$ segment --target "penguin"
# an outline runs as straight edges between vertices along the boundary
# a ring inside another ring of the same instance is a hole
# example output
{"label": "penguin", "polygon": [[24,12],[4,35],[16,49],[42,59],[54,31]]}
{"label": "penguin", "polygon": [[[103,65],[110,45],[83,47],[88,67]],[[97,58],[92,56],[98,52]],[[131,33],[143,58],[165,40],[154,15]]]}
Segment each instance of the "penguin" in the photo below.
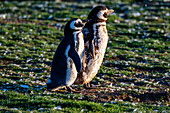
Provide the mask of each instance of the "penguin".
{"label": "penguin", "polygon": [[80,73],[78,74],[77,78],[74,83],[75,84],[84,84],[85,88],[89,88],[90,86],[89,82],[94,78],[98,71],[102,63],[106,49],[108,40],[108,35],[106,27],[106,21],[108,18],[109,14],[110,14],[115,11],[113,10],[109,10],[104,6],[98,6],[94,8],[93,8],[91,12],[89,13],[88,18],[89,22],[87,23],[83,29],[84,40],[85,46],[85,51],[82,60],[82,69]]}
{"label": "penguin", "polygon": [[73,84],[77,76],[77,73],[79,73],[81,69],[81,58],[83,57],[84,47],[84,40],[83,36],[82,31],[81,31],[87,21],[88,20],[81,21],[80,19],[74,18],[76,19],[70,19],[72,20],[68,21],[64,29],[64,37],[58,47],[53,58],[52,64],[51,71],[50,79],[47,80],[47,89],[51,91],[55,91],[61,89],[61,88],[65,88],[69,91],[75,91],[69,86]]}

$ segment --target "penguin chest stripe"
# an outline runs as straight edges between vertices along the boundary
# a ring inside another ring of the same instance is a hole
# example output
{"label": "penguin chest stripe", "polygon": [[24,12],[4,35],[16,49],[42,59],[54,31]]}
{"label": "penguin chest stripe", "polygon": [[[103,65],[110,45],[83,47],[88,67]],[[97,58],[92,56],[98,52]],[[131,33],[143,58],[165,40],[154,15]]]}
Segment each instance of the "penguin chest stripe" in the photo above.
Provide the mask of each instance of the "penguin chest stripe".
{"label": "penguin chest stripe", "polygon": [[84,41],[82,32],[74,32],[73,35],[74,33],[75,46],[77,53],[78,51],[78,53],[80,57],[84,49]]}
{"label": "penguin chest stripe", "polygon": [[79,50],[79,33],[76,34],[76,41],[77,39],[76,43],[77,41],[76,48],[78,52]]}
{"label": "penguin chest stripe", "polygon": [[[77,44],[79,44],[78,47],[78,53],[80,57],[81,55],[84,50],[84,43],[83,34],[81,33],[79,33],[78,38],[79,43]],[[82,58],[82,57],[81,56],[81,58]]]}
{"label": "penguin chest stripe", "polygon": [[[100,42],[101,44],[101,35],[105,35],[106,33],[106,29],[105,31],[106,24],[104,23],[98,23],[93,25],[94,35],[94,43],[96,46],[98,50],[99,47]],[[101,32],[104,32],[104,34],[101,34]],[[102,29],[104,31],[101,31],[101,27]]]}
{"label": "penguin chest stripe", "polygon": [[79,36],[80,32],[75,32],[73,33],[74,37],[74,40],[76,51],[80,50],[79,49]]}

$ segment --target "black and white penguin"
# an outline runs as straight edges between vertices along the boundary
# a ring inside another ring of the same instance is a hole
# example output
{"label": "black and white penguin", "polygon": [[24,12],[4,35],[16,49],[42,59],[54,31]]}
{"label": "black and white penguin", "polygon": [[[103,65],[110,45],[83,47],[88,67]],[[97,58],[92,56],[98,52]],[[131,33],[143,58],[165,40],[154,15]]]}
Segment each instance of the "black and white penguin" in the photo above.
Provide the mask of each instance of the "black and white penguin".
{"label": "black and white penguin", "polygon": [[76,18],[69,21],[67,23],[64,29],[64,37],[57,49],[53,58],[51,70],[51,76],[49,80],[48,78],[47,85],[47,89],[53,91],[54,91],[58,90],[62,88],[66,88],[69,91],[73,91],[73,89],[69,86],[72,85],[77,77],[77,73],[80,72],[81,68],[81,59],[83,55],[84,49],[84,40],[83,36],[82,31],[81,31],[84,26],[86,22],[87,21],[81,21],[81,20]]}
{"label": "black and white penguin", "polygon": [[94,8],[91,11],[88,16],[89,21],[85,26],[83,29],[84,38],[85,42],[85,52],[82,59],[82,69],[80,73],[79,73],[75,82],[75,84],[83,84],[87,87],[89,87],[89,82],[94,78],[98,71],[102,63],[107,45],[108,39],[109,38],[108,35],[106,27],[106,21],[108,18],[109,14],[110,14],[115,10],[108,10],[106,7],[102,6],[98,6]]}

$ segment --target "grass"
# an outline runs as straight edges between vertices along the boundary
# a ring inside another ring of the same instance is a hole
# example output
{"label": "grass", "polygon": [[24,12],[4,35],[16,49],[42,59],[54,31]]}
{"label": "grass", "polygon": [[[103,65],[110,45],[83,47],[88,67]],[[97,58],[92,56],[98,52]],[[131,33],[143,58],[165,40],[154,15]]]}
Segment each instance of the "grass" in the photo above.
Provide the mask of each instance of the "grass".
{"label": "grass", "polygon": [[[170,112],[169,101],[169,78],[170,62],[169,58],[170,54],[170,46],[169,37],[170,39],[169,3],[163,0],[155,1],[151,1],[147,0],[142,2],[137,2],[133,0],[123,1],[111,1],[107,0],[103,2],[86,2],[82,3],[70,2],[63,2],[55,3],[51,1],[49,2],[30,1],[16,2],[0,2],[0,111],[3,112],[72,112],[153,112]],[[80,85],[72,85],[73,88],[82,92],[79,94],[70,94],[62,91],[53,93],[47,91],[45,83],[50,74],[51,64],[55,51],[61,40],[64,35],[64,24],[70,19],[75,18],[86,19],[93,5],[97,5],[99,4],[105,5],[110,9],[114,9],[115,13],[112,14],[107,21],[107,26],[109,37],[108,45],[103,62],[96,76],[91,82],[97,89],[85,89]]]}
{"label": "grass", "polygon": [[[38,112],[42,111],[47,112],[52,112],[56,111],[61,112],[79,112],[83,111],[88,112],[118,112],[120,111],[129,112],[127,111],[131,112],[135,109],[139,110],[137,111],[142,111],[151,112],[155,110],[158,110],[158,112],[164,110],[168,110],[168,107],[158,106],[152,105],[148,105],[141,103],[131,103],[127,102],[125,103],[120,101],[113,101],[106,103],[97,103],[80,100],[81,95],[69,94],[65,95],[61,94],[34,94],[30,95],[26,93],[19,93],[12,91],[2,91],[0,92],[1,96],[1,103],[2,103],[0,107],[1,109],[1,111],[15,111],[14,109],[15,108],[19,109],[17,111],[31,112],[30,111]],[[8,106],[8,108],[3,108],[3,106]],[[58,109],[54,110],[57,105],[58,107]],[[70,106],[72,108],[67,108]],[[60,105],[60,109],[59,107]]]}

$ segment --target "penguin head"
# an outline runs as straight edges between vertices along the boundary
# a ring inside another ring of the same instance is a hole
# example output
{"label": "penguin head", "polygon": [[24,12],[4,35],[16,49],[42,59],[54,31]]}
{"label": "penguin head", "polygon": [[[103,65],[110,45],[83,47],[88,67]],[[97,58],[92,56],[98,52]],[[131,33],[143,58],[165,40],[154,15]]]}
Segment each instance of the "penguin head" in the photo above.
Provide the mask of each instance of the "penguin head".
{"label": "penguin head", "polygon": [[82,21],[83,20],[81,20],[77,18],[73,18],[75,19],[70,19],[72,20],[68,21],[64,29],[64,35],[68,35],[66,34],[70,31],[71,32],[77,31],[81,31],[82,29],[88,21],[87,19]]}
{"label": "penguin head", "polygon": [[114,10],[109,10],[104,6],[98,6],[94,8],[93,8],[91,12],[89,13],[88,18],[90,20],[96,20],[100,19],[106,21],[108,19],[109,13],[110,15],[113,11],[114,13]]}

